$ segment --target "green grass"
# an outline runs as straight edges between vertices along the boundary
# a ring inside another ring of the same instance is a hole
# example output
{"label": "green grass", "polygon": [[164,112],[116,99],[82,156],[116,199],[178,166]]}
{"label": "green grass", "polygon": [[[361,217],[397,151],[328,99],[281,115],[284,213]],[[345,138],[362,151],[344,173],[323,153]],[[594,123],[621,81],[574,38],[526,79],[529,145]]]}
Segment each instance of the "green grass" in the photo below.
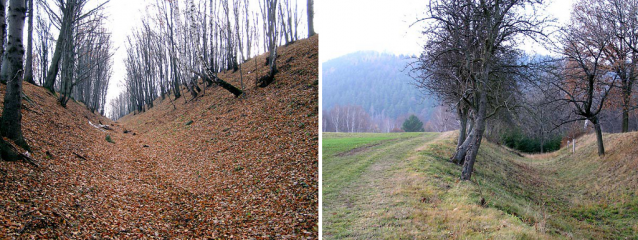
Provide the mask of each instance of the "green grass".
{"label": "green grass", "polygon": [[422,135],[424,133],[389,133],[385,134],[379,133],[323,133],[322,146],[322,154],[325,156],[329,156],[349,150],[367,145],[389,140],[411,138]]}
{"label": "green grass", "polygon": [[[355,221],[368,219],[365,214],[382,210],[386,205],[371,205],[373,199],[377,198],[383,179],[388,178],[382,170],[393,168],[395,163],[404,157],[413,148],[432,138],[437,135],[430,133],[411,133],[377,134],[365,133],[351,134],[323,134],[323,187],[324,237],[331,238],[330,233],[336,238],[352,237],[359,238],[365,236],[375,236],[371,229],[361,229]],[[371,150],[354,152],[353,154],[337,156],[341,153],[368,146],[375,145]]]}
{"label": "green grass", "polygon": [[[606,135],[607,146],[622,146],[622,141],[629,141],[625,147],[609,147],[606,157],[598,157],[591,139],[580,139],[581,147],[576,154],[571,154],[570,149],[562,149],[554,153],[540,156],[520,157],[503,147],[487,142],[483,142],[475,167],[472,182],[458,180],[462,168],[448,161],[455,148],[455,139],[452,133],[436,136],[436,134],[323,134],[323,222],[324,238],[387,239],[422,239],[426,238],[469,239],[638,239],[638,194],[635,171],[622,169],[638,165],[627,150],[633,141],[626,136]],[[481,206],[480,198],[487,200],[485,206]]]}

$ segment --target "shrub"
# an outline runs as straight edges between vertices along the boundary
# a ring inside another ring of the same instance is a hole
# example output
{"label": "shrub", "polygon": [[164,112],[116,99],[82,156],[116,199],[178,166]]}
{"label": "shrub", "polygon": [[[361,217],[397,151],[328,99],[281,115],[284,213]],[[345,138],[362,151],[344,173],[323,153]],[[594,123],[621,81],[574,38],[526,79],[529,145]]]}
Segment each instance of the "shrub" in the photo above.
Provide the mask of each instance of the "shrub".
{"label": "shrub", "polygon": [[[529,137],[524,134],[519,130],[513,130],[505,133],[501,138],[503,144],[513,149],[528,153],[539,153],[541,149],[541,140],[538,138]],[[559,149],[561,144],[561,136],[555,136],[545,139],[543,144],[543,148],[544,152],[548,152],[555,151]]]}

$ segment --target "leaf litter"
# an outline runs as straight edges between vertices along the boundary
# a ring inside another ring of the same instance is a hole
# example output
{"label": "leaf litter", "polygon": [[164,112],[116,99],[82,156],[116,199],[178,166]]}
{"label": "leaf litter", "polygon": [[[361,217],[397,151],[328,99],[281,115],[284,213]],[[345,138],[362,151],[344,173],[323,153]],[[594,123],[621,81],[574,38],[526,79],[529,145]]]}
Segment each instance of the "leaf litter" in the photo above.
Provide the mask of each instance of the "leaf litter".
{"label": "leaf litter", "polygon": [[[21,162],[0,162],[0,238],[28,239],[33,238],[104,238],[108,239],[167,238],[235,238],[314,239],[318,237],[318,35],[279,49],[278,65],[280,70],[272,84],[264,88],[257,88],[254,80],[268,73],[268,68],[264,65],[266,54],[250,60],[242,66],[246,96],[238,98],[218,87],[208,87],[193,100],[188,93],[176,100],[156,100],[154,107],[143,113],[131,114],[115,122],[90,112],[82,103],[70,103],[66,109],[60,107],[55,96],[42,88],[25,83],[25,93],[32,101],[23,101],[23,133],[32,150],[32,156],[41,167],[37,167]],[[220,73],[219,77],[239,87],[240,71]],[[111,130],[96,129],[93,124],[108,125]],[[5,87],[0,85],[0,93],[4,95]],[[105,141],[108,134],[114,143]]]}

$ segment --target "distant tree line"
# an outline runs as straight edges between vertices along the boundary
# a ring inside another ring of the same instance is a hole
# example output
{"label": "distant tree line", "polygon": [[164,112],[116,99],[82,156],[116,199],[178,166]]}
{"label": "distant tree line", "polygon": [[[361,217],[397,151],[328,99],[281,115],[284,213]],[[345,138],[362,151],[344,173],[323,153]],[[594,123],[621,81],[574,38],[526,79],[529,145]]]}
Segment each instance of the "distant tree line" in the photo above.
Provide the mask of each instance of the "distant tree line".
{"label": "distant tree line", "polygon": [[[423,128],[423,131],[434,132],[443,132],[458,129],[458,122],[453,114],[450,113],[448,109],[443,106],[436,107],[431,115],[425,116],[421,114],[407,113],[403,114],[396,118],[392,118],[381,113],[373,115],[366,111],[361,106],[355,105],[336,105],[328,110],[323,109],[322,116],[322,132],[374,132],[385,133],[406,131],[402,128],[402,124],[411,116],[415,116],[423,125],[418,129]],[[423,123],[423,119],[429,119]]]}
{"label": "distant tree line", "polygon": [[[203,92],[199,83],[205,83],[207,87],[214,84],[220,86],[236,96],[242,95],[249,75],[242,69],[240,64],[246,63],[258,53],[270,52],[268,60],[269,72],[267,76],[250,76],[258,86],[264,87],[273,81],[277,72],[276,61],[277,47],[314,34],[312,23],[313,9],[311,0],[307,2],[305,14],[302,10],[303,6],[298,6],[297,1],[285,0],[270,0],[250,1],[246,0],[168,1],[157,0],[148,10],[143,19],[143,23],[129,38],[127,44],[126,75],[125,82],[126,90],[112,102],[111,118],[117,119],[131,112],[142,112],[153,107],[153,101],[157,98],[173,100],[182,97],[182,85],[193,99]],[[221,71],[240,71],[240,86],[234,86],[216,76]],[[302,22],[304,18],[308,24],[305,32]],[[255,62],[256,67],[264,64]]]}

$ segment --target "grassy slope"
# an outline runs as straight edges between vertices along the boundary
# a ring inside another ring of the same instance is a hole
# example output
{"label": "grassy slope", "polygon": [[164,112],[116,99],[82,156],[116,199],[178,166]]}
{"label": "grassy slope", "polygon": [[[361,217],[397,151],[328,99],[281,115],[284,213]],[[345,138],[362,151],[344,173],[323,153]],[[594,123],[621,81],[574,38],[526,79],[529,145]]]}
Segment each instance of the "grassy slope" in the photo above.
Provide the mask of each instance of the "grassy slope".
{"label": "grassy slope", "polygon": [[[596,156],[595,141],[592,135],[580,139],[577,154],[572,155],[567,148],[551,154],[520,157],[507,149],[488,142],[483,144],[473,177],[476,183],[457,181],[461,168],[448,162],[447,157],[451,155],[455,146],[453,133],[446,133],[431,141],[420,141],[423,146],[404,144],[397,163],[392,170],[383,172],[390,177],[382,182],[396,185],[389,194],[372,200],[375,204],[389,201],[394,203],[380,217],[363,207],[372,204],[354,200],[349,204],[345,200],[368,194],[364,188],[347,187],[365,184],[365,176],[372,172],[370,166],[364,170],[361,178],[330,179],[331,167],[345,161],[362,161],[372,154],[379,154],[393,148],[383,149],[383,144],[354,156],[337,157],[336,153],[324,155],[324,181],[334,181],[333,185],[344,185],[343,189],[324,188],[324,236],[330,238],[353,237],[402,238],[539,239],[574,238],[579,239],[634,238],[638,236],[638,212],[635,171],[638,160],[638,152],[631,143],[638,139],[638,133],[606,135],[607,155],[601,158]],[[360,229],[339,225],[338,217],[347,218],[351,222],[359,222],[367,216],[374,216],[374,220],[368,220],[369,225]],[[486,208],[480,205],[481,196],[486,199]],[[332,135],[324,135],[324,141],[331,141]],[[376,230],[380,226],[392,226]],[[373,176],[384,176],[378,172]],[[382,216],[396,216],[389,219]]]}

